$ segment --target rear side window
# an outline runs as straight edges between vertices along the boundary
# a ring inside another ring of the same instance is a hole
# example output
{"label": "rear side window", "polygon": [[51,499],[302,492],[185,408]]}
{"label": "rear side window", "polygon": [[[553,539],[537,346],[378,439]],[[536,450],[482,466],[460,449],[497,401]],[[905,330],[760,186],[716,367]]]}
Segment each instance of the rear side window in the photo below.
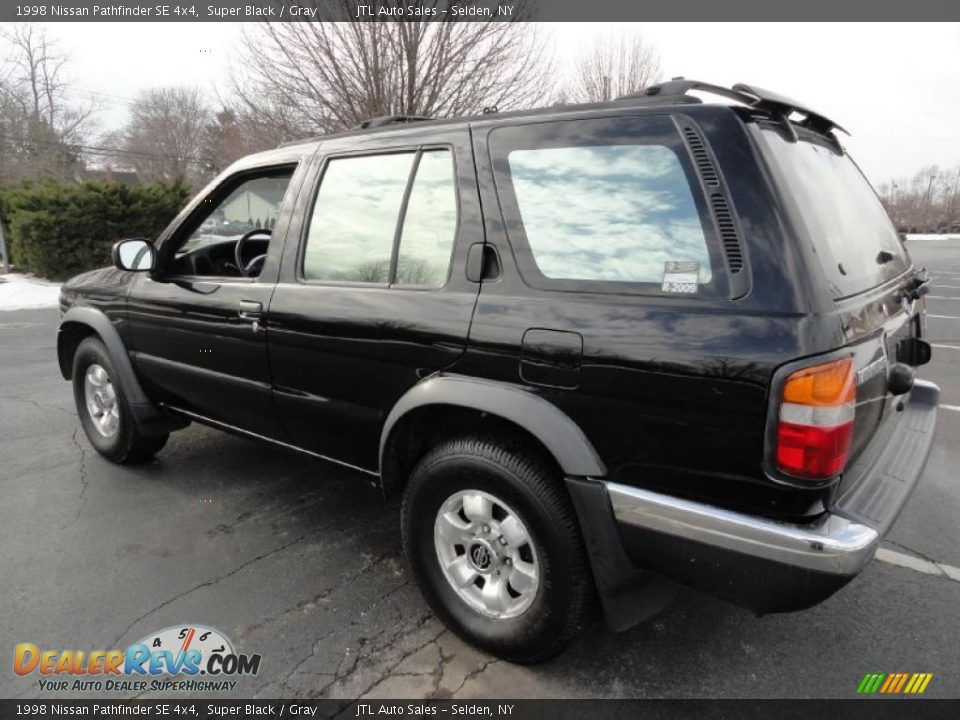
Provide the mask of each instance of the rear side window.
{"label": "rear side window", "polygon": [[451,152],[445,149],[331,159],[327,164],[315,202],[308,230],[301,271],[305,280],[440,287],[446,282],[457,226],[457,201]]}
{"label": "rear side window", "polygon": [[850,296],[874,287],[904,272],[909,266],[909,261],[893,225],[873,189],[850,157],[811,139],[792,142],[775,129],[764,129],[759,132],[769,149],[784,192],[795,206],[798,220],[804,224],[835,298]]}
{"label": "rear side window", "polygon": [[666,262],[696,262],[698,283],[710,282],[711,272],[705,234],[678,157],[670,148],[660,145],[605,145],[519,150],[508,153],[510,172],[526,237],[539,270],[547,278],[655,283],[661,282]]}
{"label": "rear side window", "polygon": [[525,279],[534,287],[607,292],[714,294],[717,271],[712,224],[686,150],[672,119],[664,115],[540,123],[499,129],[491,132],[491,151],[496,181],[509,236]]}

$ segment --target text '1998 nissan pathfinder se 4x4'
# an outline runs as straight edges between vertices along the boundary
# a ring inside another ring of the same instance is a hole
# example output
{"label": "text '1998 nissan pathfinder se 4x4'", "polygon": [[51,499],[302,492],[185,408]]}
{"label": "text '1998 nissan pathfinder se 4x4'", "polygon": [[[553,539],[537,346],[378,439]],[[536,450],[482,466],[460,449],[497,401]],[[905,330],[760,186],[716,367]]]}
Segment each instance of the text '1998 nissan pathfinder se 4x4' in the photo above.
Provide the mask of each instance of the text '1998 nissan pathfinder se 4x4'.
{"label": "text '1998 nissan pathfinder se 4x4'", "polygon": [[[90,443],[116,463],[145,460],[162,448],[169,433],[195,420],[347,465],[378,483],[387,496],[402,492],[402,541],[413,573],[431,607],[456,633],[502,658],[531,663],[558,653],[588,620],[597,598],[613,629],[625,629],[661,610],[678,582],[763,613],[802,610],[832,595],[867,565],[919,479],[933,439],[939,390],[914,376],[932,352],[924,340],[927,273],[914,267],[874,191],[837,140],[835,122],[777,93],[741,85],[729,89],[678,79],[608,103],[438,121],[404,116],[377,118],[352,131],[279,147],[238,161],[198,195],[154,243],[132,238],[114,245],[114,267],[80,275],[64,285],[57,353]],[[722,104],[703,103],[691,90],[723,96]]]}

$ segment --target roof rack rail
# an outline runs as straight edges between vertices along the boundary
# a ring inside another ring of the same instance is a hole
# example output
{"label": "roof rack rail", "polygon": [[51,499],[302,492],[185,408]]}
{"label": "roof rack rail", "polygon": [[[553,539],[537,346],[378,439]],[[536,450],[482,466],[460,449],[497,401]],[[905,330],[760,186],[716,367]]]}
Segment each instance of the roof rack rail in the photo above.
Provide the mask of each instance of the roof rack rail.
{"label": "roof rack rail", "polygon": [[363,120],[357,127],[357,129],[369,129],[382,127],[395,124],[402,124],[420,121],[432,120],[432,118],[425,116],[418,116],[398,114],[395,115],[381,116]]}
{"label": "roof rack rail", "polygon": [[677,77],[668,81],[651,86],[638,93],[622,96],[619,100],[653,96],[683,96],[692,91],[706,92],[740,102],[748,106],[776,113],[784,118],[795,112],[805,116],[800,125],[824,134],[836,129],[848,135],[848,131],[834,121],[798,102],[774,92],[741,83],[735,84],[731,89],[704,82]]}

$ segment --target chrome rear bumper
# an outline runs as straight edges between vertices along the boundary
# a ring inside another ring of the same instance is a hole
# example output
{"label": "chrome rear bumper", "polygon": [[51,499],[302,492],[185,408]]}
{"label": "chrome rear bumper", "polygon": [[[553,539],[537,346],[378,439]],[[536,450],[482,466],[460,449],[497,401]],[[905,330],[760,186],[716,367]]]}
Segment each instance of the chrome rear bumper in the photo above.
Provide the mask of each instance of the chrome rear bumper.
{"label": "chrome rear bumper", "polygon": [[620,523],[706,544],[737,553],[819,572],[850,575],[857,573],[871,560],[881,537],[874,529],[839,516],[828,514],[817,524],[804,526],[781,523],[615,483],[606,483],[616,520]]}
{"label": "chrome rear bumper", "polygon": [[763,613],[798,610],[820,603],[857,575],[872,560],[881,540],[903,508],[922,473],[934,440],[939,391],[932,383],[917,381],[857,460],[846,470],[839,497],[834,497],[818,520],[809,524],[792,524],[613,482],[597,481],[609,499],[609,507],[626,555],[635,567],[651,571]]}

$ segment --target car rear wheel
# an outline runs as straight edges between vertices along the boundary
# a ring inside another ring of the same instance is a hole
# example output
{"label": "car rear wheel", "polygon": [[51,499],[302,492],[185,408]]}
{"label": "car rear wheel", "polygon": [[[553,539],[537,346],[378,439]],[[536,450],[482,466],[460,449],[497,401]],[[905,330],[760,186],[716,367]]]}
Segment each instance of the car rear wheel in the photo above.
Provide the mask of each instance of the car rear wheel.
{"label": "car rear wheel", "polygon": [[559,476],[551,463],[533,448],[512,445],[503,440],[463,439],[444,443],[430,450],[414,469],[403,496],[402,525],[405,552],[422,591],[435,613],[455,632],[468,641],[504,659],[524,663],[540,662],[562,651],[590,618],[594,592],[587,558],[576,518]]}
{"label": "car rear wheel", "polygon": [[118,463],[135,463],[149,459],[165,445],[169,435],[143,436],[138,432],[119,378],[102,342],[97,337],[87,337],[80,343],[74,356],[73,367],[73,386],[76,405],[81,424],[92,446],[104,457]]}

